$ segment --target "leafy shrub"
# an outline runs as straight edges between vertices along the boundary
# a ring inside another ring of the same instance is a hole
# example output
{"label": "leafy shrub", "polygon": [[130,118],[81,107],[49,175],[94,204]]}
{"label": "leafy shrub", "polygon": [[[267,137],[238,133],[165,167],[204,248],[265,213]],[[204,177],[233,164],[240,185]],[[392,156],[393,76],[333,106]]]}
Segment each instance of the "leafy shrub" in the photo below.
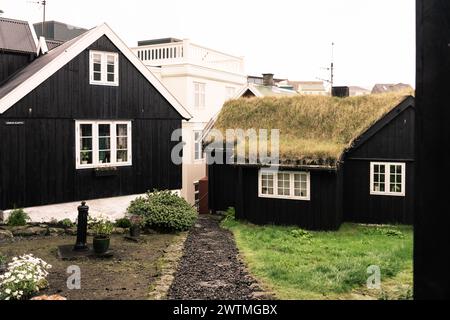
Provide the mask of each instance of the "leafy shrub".
{"label": "leafy shrub", "polygon": [[30,218],[26,212],[22,209],[14,209],[11,213],[8,219],[7,225],[10,226],[14,227],[17,226],[25,226]]}
{"label": "leafy shrub", "polygon": [[170,191],[159,191],[155,190],[153,193],[148,192],[145,197],[140,197],[131,202],[127,212],[132,215],[141,216],[143,220],[143,224],[147,227],[166,232],[172,232],[185,231],[191,228],[197,219],[197,212],[193,207],[182,198]]}
{"label": "leafy shrub", "polygon": [[296,238],[298,238],[304,240],[311,240],[313,236],[310,232],[307,231],[302,229],[293,229],[295,230],[291,230],[291,235]]}
{"label": "leafy shrub", "polygon": [[95,237],[109,237],[112,233],[114,229],[114,224],[105,218],[101,217],[100,218],[94,219],[90,219],[89,222],[89,227],[93,232]]}
{"label": "leafy shrub", "polygon": [[74,227],[75,224],[69,219],[66,219],[59,221],[58,224],[59,225],[63,227],[64,228],[70,228]]}
{"label": "leafy shrub", "polygon": [[131,223],[130,219],[126,218],[120,218],[122,219],[117,219],[115,223],[115,227],[120,228],[126,229],[131,227],[132,223]]}
{"label": "leafy shrub", "polygon": [[229,207],[225,213],[225,217],[224,221],[232,221],[236,220],[236,215],[235,208],[231,207]]}
{"label": "leafy shrub", "polygon": [[13,258],[13,261],[9,264],[6,272],[2,275],[0,275],[0,300],[18,300],[27,299],[41,290],[46,288],[48,286],[48,282],[46,279],[48,275],[48,271],[52,266],[48,264],[44,261],[30,254]]}

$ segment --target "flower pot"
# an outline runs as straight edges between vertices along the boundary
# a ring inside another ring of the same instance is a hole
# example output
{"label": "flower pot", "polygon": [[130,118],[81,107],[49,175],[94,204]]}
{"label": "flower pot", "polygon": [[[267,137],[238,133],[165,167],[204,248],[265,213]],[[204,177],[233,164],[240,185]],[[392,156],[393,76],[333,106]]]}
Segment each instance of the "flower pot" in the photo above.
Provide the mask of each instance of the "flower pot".
{"label": "flower pot", "polygon": [[93,242],[93,244],[94,252],[98,254],[103,254],[107,252],[109,248],[110,244],[110,238],[108,237],[94,237]]}
{"label": "flower pot", "polygon": [[135,238],[140,236],[140,226],[138,225],[132,225],[130,228],[130,236]]}

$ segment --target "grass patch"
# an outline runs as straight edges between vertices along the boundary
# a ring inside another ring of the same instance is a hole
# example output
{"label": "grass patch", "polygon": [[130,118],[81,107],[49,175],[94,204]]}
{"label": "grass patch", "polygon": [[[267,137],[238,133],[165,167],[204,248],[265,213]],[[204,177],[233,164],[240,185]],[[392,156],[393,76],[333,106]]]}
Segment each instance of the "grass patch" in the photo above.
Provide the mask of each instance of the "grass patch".
{"label": "grass patch", "polygon": [[[411,298],[412,278],[413,238],[413,227],[401,226],[371,227],[345,223],[338,232],[306,232],[293,227],[257,226],[227,219],[221,224],[234,233],[238,247],[251,272],[266,288],[274,293],[276,298],[293,300],[314,299],[407,299]],[[370,290],[365,287],[368,279],[367,268],[372,265],[381,267],[382,290]]]}

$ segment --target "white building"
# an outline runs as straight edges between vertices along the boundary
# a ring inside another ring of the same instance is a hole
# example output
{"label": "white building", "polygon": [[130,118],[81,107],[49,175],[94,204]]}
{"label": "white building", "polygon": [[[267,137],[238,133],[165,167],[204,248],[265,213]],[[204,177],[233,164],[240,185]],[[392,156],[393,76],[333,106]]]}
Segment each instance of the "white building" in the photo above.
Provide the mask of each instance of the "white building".
{"label": "white building", "polygon": [[182,40],[170,38],[138,42],[138,47],[132,49],[137,56],[143,61],[191,114],[193,118],[187,122],[183,122],[183,139],[186,144],[183,150],[183,187],[182,194],[190,203],[195,204],[195,183],[200,179],[206,176],[206,164],[201,141],[202,131],[210,120],[219,113],[225,101],[234,97],[247,83],[247,78],[244,69],[244,62],[243,58],[224,53],[219,51],[195,44],[186,39]]}

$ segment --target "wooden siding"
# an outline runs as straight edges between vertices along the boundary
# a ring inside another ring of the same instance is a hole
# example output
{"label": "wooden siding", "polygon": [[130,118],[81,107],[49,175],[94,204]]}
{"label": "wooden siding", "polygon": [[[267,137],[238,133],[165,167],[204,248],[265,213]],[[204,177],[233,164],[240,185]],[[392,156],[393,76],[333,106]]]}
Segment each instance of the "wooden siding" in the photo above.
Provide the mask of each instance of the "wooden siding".
{"label": "wooden siding", "polygon": [[[0,136],[2,140],[0,147],[0,209],[39,205],[142,193],[154,188],[165,189],[181,189],[181,166],[173,164],[171,160],[171,149],[176,143],[170,141],[173,130],[181,128],[181,116],[165,99],[138,71],[121,53],[119,60],[119,87],[96,86],[89,84],[89,49],[79,55],[20,101],[13,107],[0,116]],[[108,177],[95,177],[93,169],[75,170],[75,121],[83,119],[108,120],[132,120],[132,135],[133,167],[118,167],[117,175]],[[92,45],[90,49],[118,52],[117,48],[104,36]],[[6,122],[23,122],[23,125],[7,125]]]}
{"label": "wooden siding", "polygon": [[[344,220],[349,222],[370,223],[395,223],[412,224],[414,212],[414,174],[415,170],[414,157],[414,118],[415,112],[414,107],[408,107],[395,118],[356,149],[349,151],[345,158],[343,167],[344,173]],[[382,162],[406,162],[406,197],[401,197],[370,195],[370,165],[371,161]]]}
{"label": "wooden siding", "polygon": [[448,181],[450,181],[450,173],[448,166],[450,155],[450,110],[449,106],[450,96],[449,84],[450,56],[449,40],[450,36],[450,2],[446,0],[417,0],[417,86],[417,116],[416,120],[417,128],[416,146],[417,150],[415,216],[414,299],[450,300],[449,248],[450,242],[450,207]]}
{"label": "wooden siding", "polygon": [[31,54],[19,53],[6,52],[0,50],[0,85],[9,77],[13,74],[27,65],[31,62],[33,58]]}
{"label": "wooden siding", "polygon": [[337,173],[325,171],[311,171],[311,201],[306,201],[269,198],[260,198],[258,195],[258,168],[244,168],[240,167],[241,177],[236,185],[237,193],[241,203],[236,206],[236,214],[238,219],[246,220],[256,224],[294,225],[303,228],[311,230],[334,230],[339,228],[341,224],[340,213],[340,202],[338,194],[339,190]]}

